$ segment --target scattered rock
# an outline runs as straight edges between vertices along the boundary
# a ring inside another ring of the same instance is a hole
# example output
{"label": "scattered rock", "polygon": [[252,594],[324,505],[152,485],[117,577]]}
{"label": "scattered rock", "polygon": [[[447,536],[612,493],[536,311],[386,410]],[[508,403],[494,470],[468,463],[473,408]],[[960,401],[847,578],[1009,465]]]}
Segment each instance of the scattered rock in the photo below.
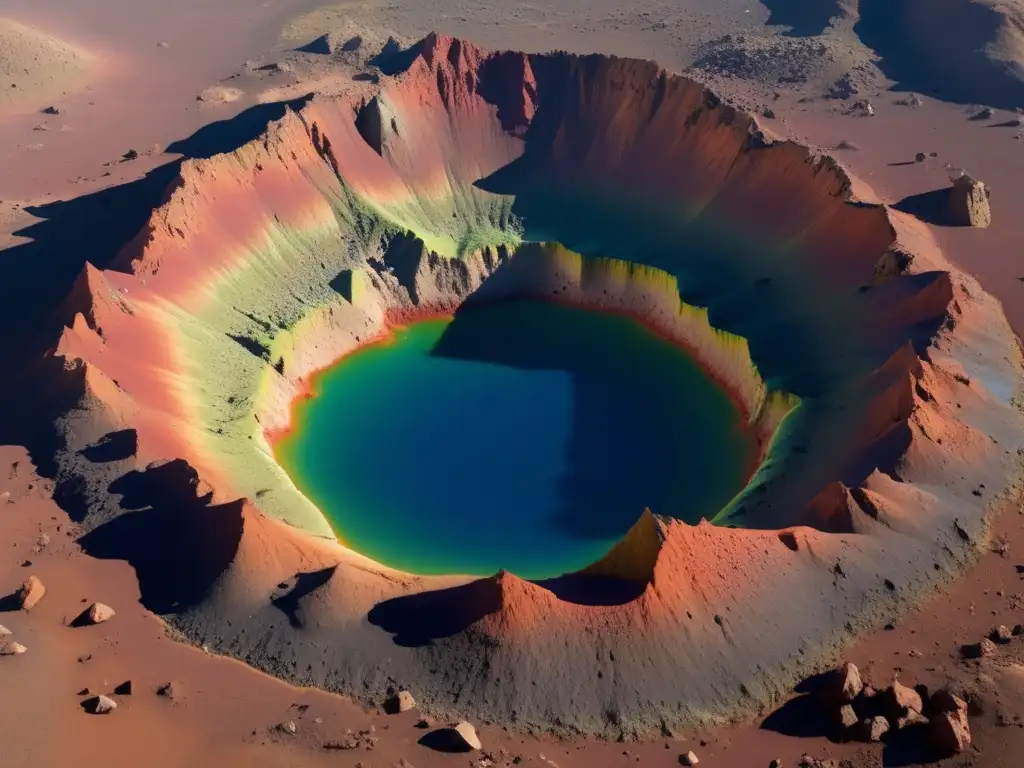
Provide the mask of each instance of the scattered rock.
{"label": "scattered rock", "polygon": [[461,721],[455,726],[453,730],[470,750],[479,750],[483,748],[474,726],[466,721]]}
{"label": "scattered rock", "polygon": [[962,698],[945,689],[941,689],[933,694],[929,701],[929,709],[932,714],[937,714],[947,712],[968,712],[968,703]]}
{"label": "scattered rock", "polygon": [[839,740],[845,740],[850,732],[859,722],[859,718],[851,704],[845,704],[836,711],[834,726],[834,736]]}
{"label": "scattered rock", "polygon": [[42,533],[38,539],[36,544],[33,548],[33,552],[36,554],[40,553],[50,544],[51,540],[50,536],[46,533]]}
{"label": "scattered rock", "polygon": [[55,105],[51,105],[41,110],[41,113],[51,115],[57,115],[64,114],[65,110]]}
{"label": "scattered rock", "polygon": [[165,41],[161,41],[157,43],[157,47],[164,48],[169,48],[169,43]]}
{"label": "scattered rock", "polygon": [[2,625],[0,625],[0,638],[11,635],[13,633],[9,629]]}
{"label": "scattered rock", "polygon": [[912,712],[921,714],[924,708],[921,695],[914,689],[900,684],[898,680],[894,680],[891,686],[879,695],[881,711],[894,722]]}
{"label": "scattered rock", "polygon": [[115,687],[113,692],[117,695],[132,695],[133,691],[133,684],[131,680],[127,680]]}
{"label": "scattered rock", "polygon": [[985,107],[970,117],[971,120],[976,121],[980,121],[989,120],[994,117],[995,111],[991,108]]}
{"label": "scattered rock", "polygon": [[172,701],[178,698],[180,694],[174,682],[169,682],[160,687],[156,691],[157,695]]}
{"label": "scattered rock", "polygon": [[870,117],[875,115],[875,109],[872,103],[868,100],[861,100],[854,103],[849,110],[849,114],[865,117]]}
{"label": "scattered rock", "polygon": [[278,731],[291,735],[295,735],[297,732],[297,726],[294,720],[290,720],[285,722],[279,723],[276,727]]}
{"label": "scattered rock", "polygon": [[989,638],[984,638],[978,643],[970,645],[965,645],[961,650],[963,656],[967,658],[982,658],[994,655],[997,651],[997,646]]}
{"label": "scattered rock", "polygon": [[415,699],[409,691],[403,690],[390,698],[385,704],[385,710],[389,713],[393,714],[405,712],[415,708],[416,704]]}
{"label": "scattered rock", "polygon": [[140,154],[136,149],[130,149],[122,155],[121,162],[126,162],[133,161],[139,158]]}
{"label": "scattered rock", "polygon": [[833,705],[840,705],[852,703],[863,690],[864,686],[858,669],[853,663],[844,663],[843,665],[829,674],[822,688],[822,696],[826,704]]}
{"label": "scattered rock", "polygon": [[859,739],[866,742],[876,742],[880,741],[883,735],[888,732],[890,728],[888,720],[881,715],[863,720],[860,724],[858,731]]}
{"label": "scattered rock", "polygon": [[763,116],[768,119],[776,119],[776,113],[770,108],[765,108],[762,112]]}
{"label": "scattered rock", "polygon": [[102,715],[108,714],[116,710],[118,704],[112,699],[103,695],[99,695],[86,700],[82,703],[82,707],[91,714]]}
{"label": "scattered rock", "polygon": [[114,617],[115,611],[107,605],[98,602],[94,602],[87,610],[84,615],[84,623],[91,625],[95,625],[103,623]]}
{"label": "scattered rock", "polygon": [[953,223],[963,226],[986,228],[991,224],[991,213],[989,201],[990,192],[984,183],[975,179],[968,174],[964,173],[953,179],[953,185],[949,194],[948,213]]}
{"label": "scattered rock", "polygon": [[1011,642],[1013,638],[1013,635],[1010,629],[1004,625],[1000,625],[990,632],[990,638],[994,643],[1005,644]]}
{"label": "scattered rock", "polygon": [[699,759],[693,751],[690,751],[680,756],[679,761],[682,766],[694,766],[699,763]]}
{"label": "scattered rock", "polygon": [[26,652],[27,648],[23,645],[11,639],[7,638],[8,639],[0,639],[0,656],[9,656],[20,655]]}
{"label": "scattered rock", "polygon": [[927,155],[922,152],[918,152],[915,156],[915,163],[921,163],[927,161]]}
{"label": "scattered rock", "polygon": [[911,710],[904,715],[898,718],[894,724],[896,729],[901,730],[917,726],[926,725],[929,723],[928,718],[921,714]]}
{"label": "scattered rock", "polygon": [[244,92],[238,88],[219,86],[212,86],[202,91],[197,97],[197,101],[212,104],[229,104],[237,101],[244,96]]}
{"label": "scattered rock", "polygon": [[769,765],[769,768],[782,768],[782,761],[779,759],[773,759]]}
{"label": "scattered rock", "polygon": [[841,140],[836,147],[837,150],[859,151],[860,147],[856,144],[847,140]]}
{"label": "scattered rock", "polygon": [[844,100],[861,93],[860,88],[850,73],[846,73],[835,81],[828,90],[827,97],[831,99]]}
{"label": "scattered rock", "polygon": [[35,575],[31,575],[23,584],[16,593],[17,603],[21,610],[29,611],[38,604],[45,594],[46,590],[41,581]]}
{"label": "scattered rock", "polygon": [[416,728],[425,729],[433,728],[435,724],[432,718],[425,716],[419,719],[415,725]]}
{"label": "scattered rock", "polygon": [[908,107],[914,109],[920,108],[924,102],[917,94],[911,94],[901,99],[899,99],[894,102],[896,105]]}
{"label": "scattered rock", "polygon": [[929,732],[931,745],[937,752],[945,756],[961,753],[971,745],[971,736],[966,711],[946,711],[932,718],[930,722]]}

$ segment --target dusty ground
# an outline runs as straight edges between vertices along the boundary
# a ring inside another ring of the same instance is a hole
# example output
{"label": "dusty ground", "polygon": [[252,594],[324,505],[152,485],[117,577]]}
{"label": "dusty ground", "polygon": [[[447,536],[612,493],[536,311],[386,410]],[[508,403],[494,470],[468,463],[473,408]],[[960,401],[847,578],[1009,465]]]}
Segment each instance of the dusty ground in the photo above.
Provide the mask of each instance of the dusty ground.
{"label": "dusty ground", "polygon": [[[450,2],[438,7],[408,2],[354,3],[309,15],[318,3],[302,0],[183,2],[165,4],[150,0],[53,0],[44,6],[26,0],[0,0],[0,13],[98,56],[102,66],[66,92],[46,92],[34,109],[0,112],[0,245],[16,247],[0,255],[0,280],[16,286],[8,258],[52,258],[52,250],[75,248],[90,257],[117,244],[122,206],[132,203],[143,214],[159,201],[155,182],[133,200],[96,190],[141,176],[177,158],[217,150],[217,137],[198,129],[250,109],[255,126],[267,118],[259,103],[302,94],[312,81],[327,91],[351,87],[307,55],[296,58],[289,52],[351,15],[411,39],[433,29],[471,38],[485,46],[608,52],[656,59],[674,70],[699,62],[719,88],[753,110],[773,110],[764,126],[832,151],[843,141],[858,147],[834,152],[882,200],[895,203],[946,185],[948,164],[966,168],[991,186],[994,223],[988,230],[933,228],[947,253],[1001,300],[1018,334],[1024,327],[1024,225],[1017,212],[1024,210],[1024,141],[1014,111],[998,111],[990,119],[970,120],[979,107],[924,98],[918,109],[895,104],[905,93],[882,90],[893,82],[845,27],[821,36],[786,37],[763,25],[804,4],[747,0],[615,3]],[[338,696],[298,689],[169,638],[159,620],[142,609],[131,565],[88,558],[76,548],[74,527],[53,501],[21,448],[0,448],[0,505],[0,597],[13,591],[29,573],[39,575],[49,592],[33,613],[0,612],[0,622],[30,649],[24,656],[0,659],[0,686],[8,694],[0,712],[0,762],[4,765],[284,765],[480,765],[481,757],[443,755],[420,745],[415,713],[392,716],[362,710]],[[1024,522],[1019,501],[1011,500],[996,521],[992,538],[1009,546],[985,555],[960,582],[893,626],[858,641],[847,654],[880,686],[898,669],[902,680],[938,684],[948,677],[967,679],[988,705],[972,721],[976,750],[946,765],[1019,766],[1024,747],[1024,669],[1024,642],[982,663],[960,661],[959,646],[982,638],[994,625],[1024,623],[1019,566],[1024,566]],[[912,765],[915,758],[877,747],[830,744],[816,733],[814,716],[798,701],[763,723],[646,744],[565,743],[482,728],[485,750],[498,766],[520,757],[523,764],[571,766],[678,765],[679,755],[692,748],[708,766],[767,766],[775,757],[792,766],[802,753],[848,759],[853,766]],[[92,717],[81,712],[79,690],[106,693],[129,678],[134,688],[111,717]],[[117,609],[114,620],[98,627],[69,628],[66,624],[94,599]],[[326,750],[323,744],[373,727],[374,749]],[[859,92],[846,101],[824,98],[833,80],[851,69]],[[60,203],[88,194],[73,224],[62,220]],[[856,99],[871,99],[874,117],[845,114]],[[176,700],[157,696],[156,688],[175,682]],[[58,237],[45,225],[51,219],[68,228]],[[275,727],[288,720],[297,724],[294,736]],[[61,107],[58,116],[36,112],[51,104]],[[937,154],[914,163],[917,152]],[[36,552],[44,532],[51,541]],[[139,157],[120,162],[133,149]]]}

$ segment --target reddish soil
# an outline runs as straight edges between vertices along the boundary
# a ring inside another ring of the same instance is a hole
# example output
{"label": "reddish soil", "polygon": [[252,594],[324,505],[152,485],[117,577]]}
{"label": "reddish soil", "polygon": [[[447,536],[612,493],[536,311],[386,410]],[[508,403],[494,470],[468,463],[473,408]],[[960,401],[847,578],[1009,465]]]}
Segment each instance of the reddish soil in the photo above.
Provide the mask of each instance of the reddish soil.
{"label": "reddish soil", "polygon": [[[87,558],[75,543],[76,527],[50,497],[48,481],[37,478],[23,449],[0,447],[0,493],[10,492],[11,502],[0,499],[0,541],[10,545],[0,563],[0,598],[33,573],[47,586],[47,595],[31,613],[0,612],[0,620],[29,651],[21,657],[0,659],[0,679],[7,698],[0,711],[0,762],[4,765],[279,765],[448,766],[483,765],[481,755],[443,755],[420,745],[415,712],[392,716],[366,711],[342,697],[289,685],[236,662],[175,641],[159,619],[140,606],[138,586],[130,563]],[[40,24],[62,18],[52,32],[99,49],[115,37],[134,41],[121,49],[146,75],[107,83],[72,100],[67,120],[74,130],[49,140],[45,155],[22,151],[35,115],[0,123],[4,147],[0,199],[29,200],[122,181],[162,162],[158,155],[104,169],[130,148],[142,150],[180,138],[213,119],[235,113],[252,101],[199,110],[194,96],[238,68],[272,18],[283,17],[290,3],[257,7],[233,0],[200,26],[186,13],[168,18],[159,31],[124,14],[121,0],[96,3],[86,15],[77,1],[50,2],[45,20],[33,2],[10,2],[4,12],[19,20]],[[1018,335],[1024,330],[1024,266],[1020,265],[1024,231],[1018,212],[1024,210],[1024,142],[1014,138],[1016,129],[994,127],[1012,116],[1001,112],[988,122],[969,121],[964,108],[928,100],[916,111],[892,104],[898,93],[874,97],[875,118],[841,116],[830,101],[802,103],[785,91],[773,110],[783,119],[761,121],[768,127],[830,150],[845,139],[861,148],[835,154],[884,201],[894,202],[947,185],[946,163],[964,167],[992,189],[993,225],[987,230],[930,227],[945,252],[1001,301]],[[960,644],[976,642],[998,624],[1024,623],[1024,516],[1020,499],[1010,499],[994,522],[991,538],[1000,551],[987,551],[962,578],[890,628],[861,637],[846,654],[876,686],[884,686],[896,671],[903,682],[941,685],[949,678],[963,679],[976,689],[984,711],[971,718],[975,749],[943,765],[1018,766],[1024,753],[1024,695],[1024,641],[1018,640],[983,662],[961,660]],[[484,751],[499,767],[521,756],[523,764],[564,766],[679,765],[679,755],[692,748],[706,766],[767,766],[775,757],[792,766],[803,753],[850,760],[850,766],[913,765],[879,746],[836,745],[806,730],[811,718],[796,718],[792,736],[752,724],[645,743],[563,742],[482,727]],[[82,711],[80,689],[103,694],[130,678],[134,690],[109,717],[89,716]],[[101,626],[73,628],[66,624],[95,599],[113,606],[118,615]],[[373,726],[374,750],[329,751],[324,744]],[[735,81],[729,87],[751,103],[767,103],[768,95]],[[169,680],[178,694],[172,702],[155,692]],[[290,720],[297,724],[294,736],[275,727]],[[938,153],[923,163],[913,163],[916,152]],[[51,539],[39,552],[34,551],[44,533]]]}

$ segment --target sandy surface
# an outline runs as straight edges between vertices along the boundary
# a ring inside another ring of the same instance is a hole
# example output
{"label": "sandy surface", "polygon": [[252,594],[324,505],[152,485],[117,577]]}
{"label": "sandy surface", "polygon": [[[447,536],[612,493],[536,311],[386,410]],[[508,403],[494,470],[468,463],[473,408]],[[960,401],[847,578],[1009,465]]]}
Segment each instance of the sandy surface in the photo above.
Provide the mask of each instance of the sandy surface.
{"label": "sandy surface", "polygon": [[[559,48],[655,58],[670,68],[683,68],[699,56],[702,46],[726,34],[750,34],[777,42],[765,21],[783,19],[799,3],[693,0],[679,4],[639,2],[624,10],[618,4],[563,1],[557,4],[453,2],[438,8],[413,3],[349,4],[309,15],[315,3],[292,0],[255,4],[238,0],[176,2],[172,13],[155,0],[94,2],[1,0],[0,14],[98,57],[102,72],[46,96],[62,108],[62,115],[26,114],[21,106],[0,112],[0,220],[8,259],[33,238],[31,223],[58,217],[58,210],[31,204],[73,197],[133,178],[183,154],[203,154],[201,147],[165,154],[163,150],[212,122],[271,99],[296,97],[315,83],[329,90],[350,87],[330,73],[299,62],[299,70],[259,68],[283,59],[291,48],[357,14],[410,39],[433,29],[466,36],[483,45],[540,50]],[[291,687],[240,664],[173,641],[160,620],[142,608],[133,569],[125,562],[90,559],[75,546],[76,528],[48,496],[48,481],[36,477],[22,448],[0,449],[0,493],[10,492],[14,504],[0,500],[0,540],[11,545],[0,563],[0,595],[10,593],[31,572],[47,583],[48,595],[33,613],[0,612],[0,622],[30,649],[23,657],[0,659],[0,681],[12,694],[0,712],[0,761],[5,765],[125,764],[382,765],[478,765],[479,757],[443,755],[417,744],[416,713],[394,716],[368,712],[337,696]],[[835,154],[864,184],[863,195],[894,203],[947,185],[947,164],[966,168],[991,186],[994,223],[987,231],[929,226],[944,251],[1000,300],[1018,334],[1024,329],[1023,209],[1024,144],[1013,111],[997,111],[990,120],[970,120],[976,106],[924,98],[917,110],[892,103],[905,94],[885,91],[892,68],[860,79],[876,113],[871,119],[844,114],[850,102],[823,99],[822,83],[833,74],[816,70],[804,84],[712,77],[717,86],[754,110],[770,106],[777,118],[762,121],[773,130],[831,151],[843,140],[858,146]],[[959,644],[977,641],[995,625],[1024,621],[1018,563],[1024,544],[1020,501],[1011,499],[991,535],[1009,547],[986,555],[958,583],[888,629],[860,638],[847,653],[880,686],[898,669],[902,679],[936,684],[948,677],[964,678],[984,692],[985,712],[971,719],[977,750],[945,765],[1017,766],[1024,751],[1024,730],[1012,721],[1024,712],[1024,654],[1018,644],[981,663],[960,661]],[[678,765],[679,754],[693,748],[707,766],[766,766],[774,757],[791,766],[802,753],[849,759],[854,766],[916,764],[878,746],[834,745],[815,734],[812,715],[797,709],[796,725],[750,726],[676,735],[684,738],[644,744],[566,743],[481,728],[485,748],[503,765],[501,749],[529,764],[563,766]],[[106,693],[128,678],[135,690],[109,718],[88,716],[80,710],[78,690]],[[103,600],[119,612],[113,621],[100,627],[68,628],[65,624],[92,600]],[[323,743],[372,726],[378,741],[372,752],[324,750]],[[183,693],[174,703],[156,695],[155,689],[173,679]],[[834,45],[853,52],[852,63],[868,60],[843,32]],[[102,218],[75,224],[84,243]],[[298,725],[294,736],[274,728],[291,719]],[[938,154],[915,164],[916,152]],[[51,542],[35,553],[42,532]],[[197,100],[210,87],[219,97]],[[141,155],[119,163],[131,148]]]}

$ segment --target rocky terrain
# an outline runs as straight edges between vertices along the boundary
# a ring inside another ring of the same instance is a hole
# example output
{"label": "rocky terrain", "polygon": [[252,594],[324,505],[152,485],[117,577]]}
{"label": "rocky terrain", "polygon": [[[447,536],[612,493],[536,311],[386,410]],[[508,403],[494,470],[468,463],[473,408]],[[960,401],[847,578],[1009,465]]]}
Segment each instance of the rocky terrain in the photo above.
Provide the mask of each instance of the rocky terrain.
{"label": "rocky terrain", "polygon": [[[1017,470],[1019,349],[993,293],[1019,333],[1016,206],[1017,7],[993,2],[896,3],[694,3],[681,8],[459,8],[440,18],[413,6],[312,8],[295,2],[274,50],[237,56],[235,74],[211,68],[157,100],[185,105],[168,125],[213,125],[185,143],[147,123],[146,109],[85,152],[74,133],[117,124],[99,81],[88,112],[70,89],[38,102],[56,111],[0,120],[13,141],[2,212],[10,246],[0,275],[24,287],[0,313],[40,332],[15,339],[13,374],[3,382],[3,442],[29,444],[33,454],[6,447],[0,531],[15,553],[0,564],[0,666],[22,698],[0,721],[0,758],[14,765],[113,762],[299,764],[473,765],[893,765],[1015,765],[1022,729]],[[266,444],[307,374],[345,351],[335,343],[352,307],[367,333],[435,304],[454,306],[442,286],[473,290],[515,266],[531,217],[572,247],[647,263],[674,276],[680,298],[710,306],[713,324],[749,341],[752,363],[800,401],[751,490],[710,527],[646,515],[607,560],[582,576],[633,579],[637,591],[614,606],[567,600],[569,584],[534,585],[509,575],[438,583],[385,571],[334,544],[307,509],[295,517],[271,470],[245,443]],[[652,242],[602,208],[606,228],[544,217],[610,182],[628,215],[649,215],[666,198],[686,215]],[[497,47],[564,48],[652,56],[692,76],[678,79],[650,65],[597,58],[497,55],[442,35],[402,56],[400,50],[437,25]],[[759,234],[756,260],[743,247],[717,252],[716,274],[680,255],[738,221]],[[56,190],[78,162],[83,190],[129,181],[58,205],[29,200],[33,183]],[[173,21],[147,39],[137,72],[188,48]],[[451,254],[487,265],[475,277],[438,268]],[[597,658],[564,651],[583,631]],[[268,285],[309,286],[278,300],[259,288]],[[695,157],[730,159],[727,172],[692,164]],[[773,320],[754,322],[736,307],[757,305]],[[209,360],[210,380],[198,379],[191,358]],[[31,426],[26,415],[41,413],[57,432]],[[58,744],[43,735],[53,727],[72,736]],[[532,686],[507,686],[530,668]],[[689,137],[665,152],[664,135]],[[584,141],[590,125],[616,126]],[[542,178],[554,201],[528,183]],[[32,131],[42,121],[68,131]]]}

